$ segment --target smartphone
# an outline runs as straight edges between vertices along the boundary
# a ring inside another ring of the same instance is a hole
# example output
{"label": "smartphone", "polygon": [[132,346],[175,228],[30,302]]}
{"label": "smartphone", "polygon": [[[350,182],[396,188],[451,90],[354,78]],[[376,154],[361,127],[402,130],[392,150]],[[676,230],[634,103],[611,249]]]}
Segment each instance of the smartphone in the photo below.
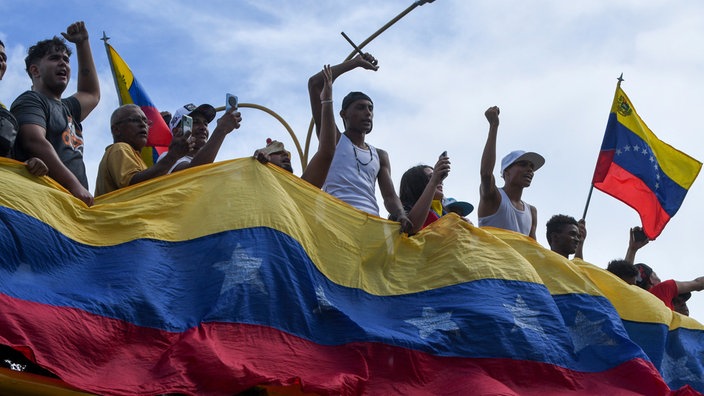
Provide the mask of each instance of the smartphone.
{"label": "smartphone", "polygon": [[643,231],[642,229],[637,229],[633,231],[633,234],[634,240],[640,242],[648,240],[648,239],[646,235]]}
{"label": "smartphone", "polygon": [[181,128],[184,135],[187,133],[192,133],[193,120],[191,116],[184,115],[181,120],[180,123]]}
{"label": "smartphone", "polygon": [[[447,157],[447,151],[444,151],[440,154],[439,159],[440,160],[442,160]],[[442,175],[442,179],[444,180],[448,175],[448,173],[446,172]]]}
{"label": "smartphone", "polygon": [[238,107],[238,100],[237,96],[227,93],[226,96],[226,112],[230,112],[229,111],[234,108],[236,110]]}

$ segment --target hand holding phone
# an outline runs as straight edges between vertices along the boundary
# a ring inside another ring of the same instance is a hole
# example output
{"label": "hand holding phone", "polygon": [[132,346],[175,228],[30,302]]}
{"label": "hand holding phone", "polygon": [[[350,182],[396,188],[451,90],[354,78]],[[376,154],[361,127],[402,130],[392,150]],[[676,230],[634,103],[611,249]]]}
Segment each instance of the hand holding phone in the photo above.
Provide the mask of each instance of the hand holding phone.
{"label": "hand holding phone", "polygon": [[192,133],[193,121],[192,117],[188,116],[189,115],[184,115],[181,120],[180,123],[181,128],[182,132],[183,135],[190,134]]}
{"label": "hand holding phone", "polygon": [[228,112],[232,109],[233,109],[237,110],[238,106],[238,100],[237,96],[227,93],[226,96],[226,112]]}
{"label": "hand holding phone", "polygon": [[[440,155],[438,161],[435,168],[434,167],[434,172],[438,172],[441,178],[441,180],[444,180],[448,175],[450,170],[449,165],[449,161],[447,155],[447,151],[443,151]],[[445,160],[444,164],[441,165],[441,161]]]}

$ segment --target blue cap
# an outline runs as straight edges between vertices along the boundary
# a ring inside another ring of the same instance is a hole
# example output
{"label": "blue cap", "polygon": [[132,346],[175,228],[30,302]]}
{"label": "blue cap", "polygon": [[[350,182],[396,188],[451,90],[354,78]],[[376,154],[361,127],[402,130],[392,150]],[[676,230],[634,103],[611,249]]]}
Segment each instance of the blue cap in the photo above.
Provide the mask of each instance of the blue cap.
{"label": "blue cap", "polygon": [[463,217],[467,216],[473,211],[474,207],[473,205],[467,202],[462,201],[458,201],[453,198],[448,197],[443,200],[443,204],[447,210],[452,211],[458,213]]}

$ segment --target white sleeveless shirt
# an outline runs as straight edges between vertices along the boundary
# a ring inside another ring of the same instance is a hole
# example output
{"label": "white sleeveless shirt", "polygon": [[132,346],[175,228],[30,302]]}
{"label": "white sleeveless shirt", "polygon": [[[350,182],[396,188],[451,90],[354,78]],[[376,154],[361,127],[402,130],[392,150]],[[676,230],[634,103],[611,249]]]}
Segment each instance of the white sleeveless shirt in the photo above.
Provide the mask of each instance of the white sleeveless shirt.
{"label": "white sleeveless shirt", "polygon": [[344,201],[352,206],[375,216],[379,216],[379,208],[376,200],[375,191],[376,182],[380,167],[379,157],[376,149],[367,143],[369,150],[361,149],[354,145],[346,135],[342,134],[338,143],[323,189],[326,192]]}
{"label": "white sleeveless shirt", "polygon": [[525,210],[516,209],[513,205],[503,189],[499,188],[501,196],[501,201],[497,212],[491,215],[484,217],[478,217],[479,226],[488,226],[505,229],[518,232],[528,236],[530,232],[532,224],[532,217],[530,205],[522,201]]}

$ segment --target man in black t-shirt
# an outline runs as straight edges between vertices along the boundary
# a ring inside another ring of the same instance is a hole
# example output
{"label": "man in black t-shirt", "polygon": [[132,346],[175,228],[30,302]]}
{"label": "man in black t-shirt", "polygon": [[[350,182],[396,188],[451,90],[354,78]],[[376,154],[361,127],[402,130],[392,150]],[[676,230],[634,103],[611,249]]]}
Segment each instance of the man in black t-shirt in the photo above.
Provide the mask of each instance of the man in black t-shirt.
{"label": "man in black t-shirt", "polygon": [[15,158],[22,161],[34,156],[44,161],[49,169],[49,175],[76,197],[88,205],[92,205],[93,197],[88,190],[88,184],[83,161],[83,140],[81,123],[97,105],[100,98],[99,83],[93,60],[87,31],[83,22],[76,22],[68,27],[62,37],[75,44],[78,62],[78,73],[77,92],[70,97],[64,99],[60,99],[69,82],[71,69],[69,62],[71,51],[63,40],[57,37],[39,42],[30,48],[25,60],[27,72],[32,80],[33,90],[21,94],[10,107],[19,124],[19,131],[15,145]]}
{"label": "man in black t-shirt", "polygon": [[[18,126],[16,120],[2,102],[0,102],[0,157],[11,157],[13,147],[17,134]],[[33,156],[25,161],[28,171],[35,176],[43,176],[48,173],[48,169],[43,161]],[[7,67],[7,58],[4,43],[0,40],[0,80],[2,80]]]}

